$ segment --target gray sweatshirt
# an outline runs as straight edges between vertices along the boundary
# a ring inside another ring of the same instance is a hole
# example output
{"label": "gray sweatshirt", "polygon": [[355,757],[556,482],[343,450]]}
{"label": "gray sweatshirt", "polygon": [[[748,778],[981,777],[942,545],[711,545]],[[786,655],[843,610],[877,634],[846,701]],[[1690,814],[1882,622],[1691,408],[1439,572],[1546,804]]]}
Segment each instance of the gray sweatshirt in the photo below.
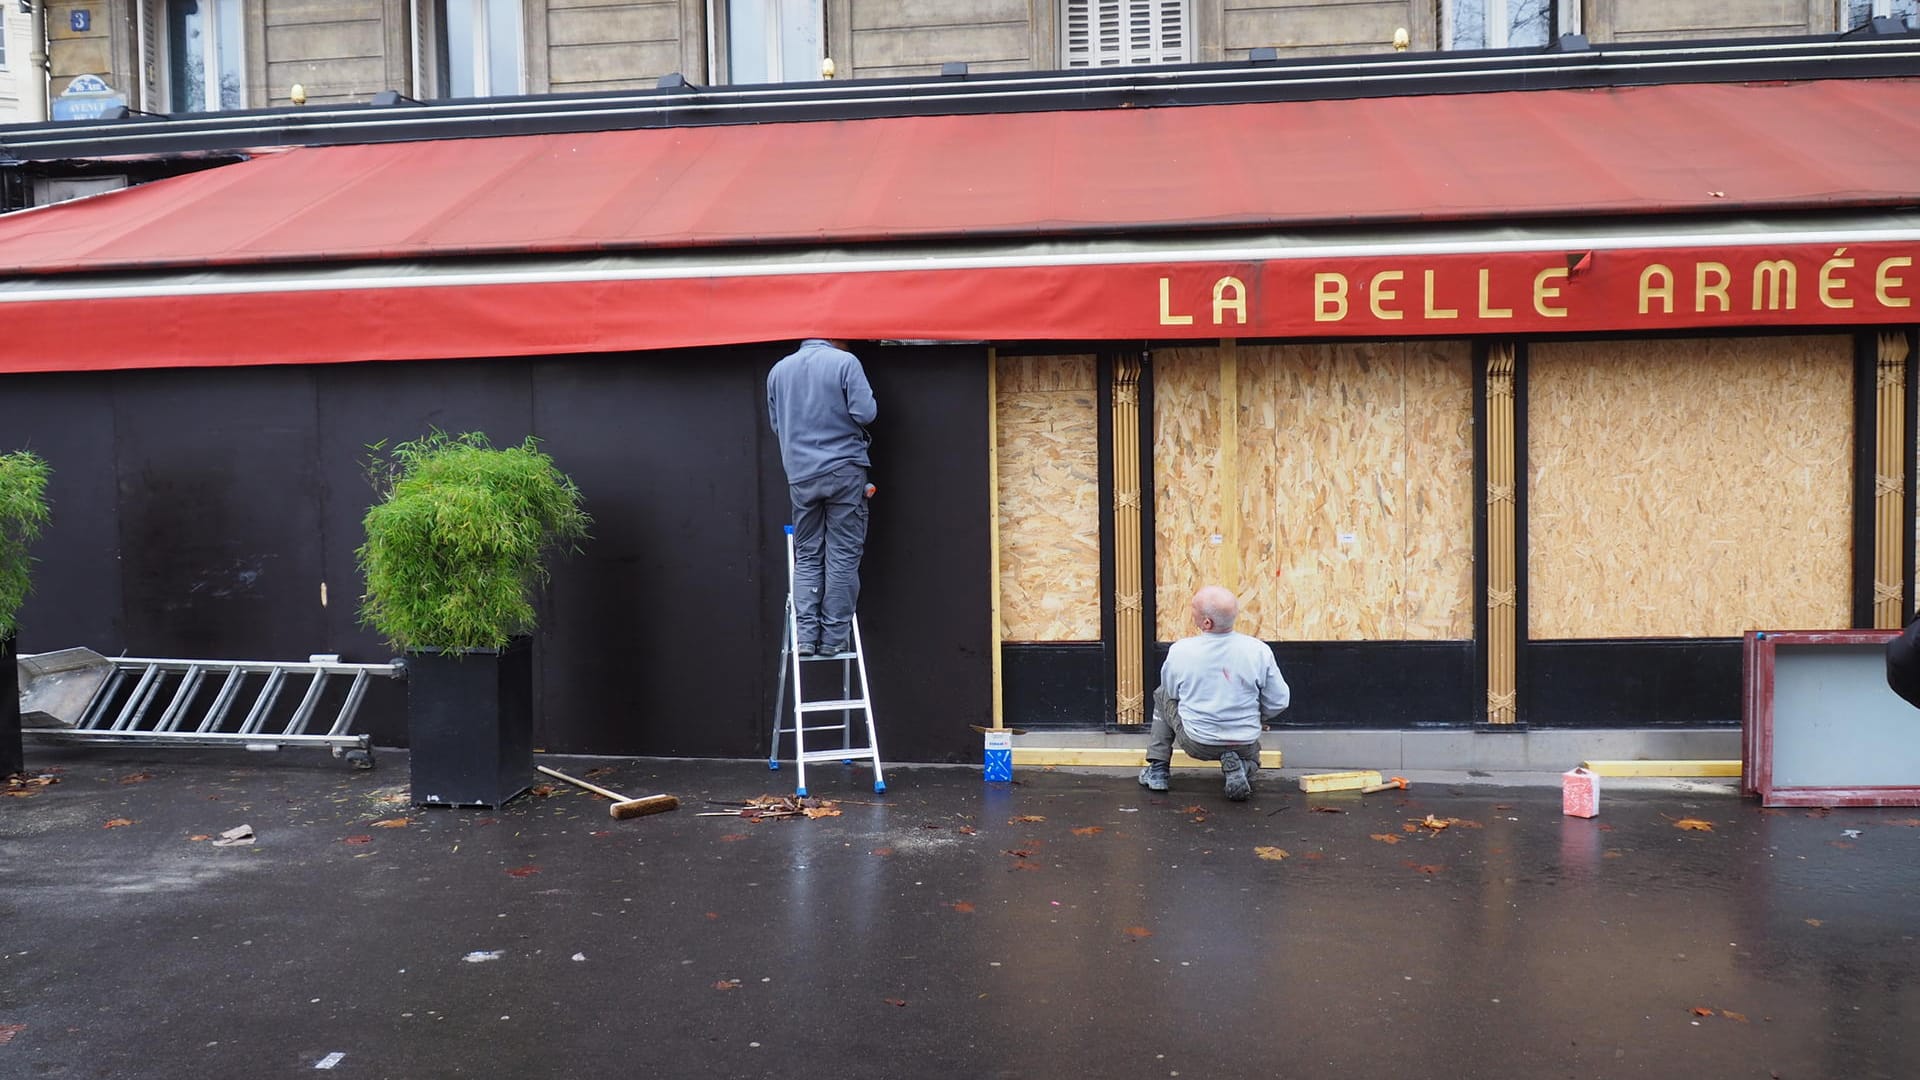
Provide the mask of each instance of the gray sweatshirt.
{"label": "gray sweatshirt", "polygon": [[1180,719],[1189,740],[1214,745],[1241,745],[1258,740],[1264,719],[1270,719],[1289,707],[1290,691],[1268,646],[1256,638],[1236,632],[1198,634],[1172,643],[1161,674],[1161,685],[1178,704]]}
{"label": "gray sweatshirt", "polygon": [[821,339],[808,339],[793,353],[776,363],[769,373],[767,385],[768,415],[779,442],[784,469],[790,485],[814,478],[848,463],[869,466],[867,425],[873,421],[878,409],[859,359]]}

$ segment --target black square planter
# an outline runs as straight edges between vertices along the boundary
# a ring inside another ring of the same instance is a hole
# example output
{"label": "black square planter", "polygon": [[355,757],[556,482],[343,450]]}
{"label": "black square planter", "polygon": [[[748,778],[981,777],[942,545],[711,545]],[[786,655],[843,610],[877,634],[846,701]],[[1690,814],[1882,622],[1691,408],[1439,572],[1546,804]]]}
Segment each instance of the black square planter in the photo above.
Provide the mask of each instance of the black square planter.
{"label": "black square planter", "polygon": [[423,650],[406,654],[411,798],[415,806],[433,805],[499,807],[527,789],[532,775],[532,651],[530,638],[521,637],[502,650],[443,651]]}
{"label": "black square planter", "polygon": [[24,770],[24,762],[19,705],[17,655],[17,642],[13,635],[0,639],[0,779]]}

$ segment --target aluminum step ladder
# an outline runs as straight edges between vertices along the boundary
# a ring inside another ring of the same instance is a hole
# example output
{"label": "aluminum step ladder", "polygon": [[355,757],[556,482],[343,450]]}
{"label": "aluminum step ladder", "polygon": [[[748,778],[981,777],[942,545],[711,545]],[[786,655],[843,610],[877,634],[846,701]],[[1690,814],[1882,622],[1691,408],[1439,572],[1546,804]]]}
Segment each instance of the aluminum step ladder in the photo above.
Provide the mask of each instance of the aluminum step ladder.
{"label": "aluminum step ladder", "polygon": [[[372,677],[400,677],[399,665],[342,663],[333,654],[315,655],[305,662],[106,657],[85,648],[20,657],[22,735],[51,742],[242,747],[263,752],[289,747],[325,747],[357,768],[373,767],[371,736],[351,729]],[[332,721],[324,730],[315,730],[315,720],[330,710]],[[248,696],[252,699],[243,711],[235,707]],[[305,682],[297,696],[285,693]]]}
{"label": "aluminum step ladder", "polygon": [[[796,796],[807,797],[806,766],[812,762],[839,761],[852,765],[863,759],[872,768],[874,792],[886,792],[858,616],[851,618],[850,650],[832,655],[800,656],[797,649],[797,627],[794,593],[796,564],[793,525],[785,528],[788,581],[778,690],[774,706],[769,768],[776,771],[781,767],[780,747],[782,734],[792,734],[796,775]],[[839,663],[839,697],[807,700],[803,672],[816,665]],[[839,747],[807,750],[807,737],[839,733]],[[864,717],[865,744],[854,745],[855,713]],[[838,723],[809,723],[809,719],[837,713]]]}

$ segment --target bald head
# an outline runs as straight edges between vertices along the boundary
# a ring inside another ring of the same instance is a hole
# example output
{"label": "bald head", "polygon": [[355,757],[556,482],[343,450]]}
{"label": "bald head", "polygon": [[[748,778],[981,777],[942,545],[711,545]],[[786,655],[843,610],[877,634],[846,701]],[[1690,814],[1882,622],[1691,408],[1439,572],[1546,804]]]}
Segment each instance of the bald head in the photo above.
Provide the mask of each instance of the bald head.
{"label": "bald head", "polygon": [[1192,599],[1191,606],[1194,625],[1205,633],[1226,633],[1232,631],[1238,611],[1238,600],[1231,591],[1219,585],[1207,585],[1197,591]]}

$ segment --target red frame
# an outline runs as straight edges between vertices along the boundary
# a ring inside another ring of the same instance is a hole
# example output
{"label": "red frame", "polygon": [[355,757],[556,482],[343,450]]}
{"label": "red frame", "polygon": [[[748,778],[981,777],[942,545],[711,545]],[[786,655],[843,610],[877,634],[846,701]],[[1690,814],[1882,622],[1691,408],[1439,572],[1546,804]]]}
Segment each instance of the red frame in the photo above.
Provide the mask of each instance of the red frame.
{"label": "red frame", "polygon": [[1824,787],[1776,787],[1772,782],[1774,679],[1777,645],[1883,645],[1899,636],[1899,630],[1844,630],[1840,631],[1749,631],[1743,640],[1743,756],[1741,787],[1743,794],[1758,795],[1765,807],[1920,807],[1920,786],[1889,786],[1846,788]]}

